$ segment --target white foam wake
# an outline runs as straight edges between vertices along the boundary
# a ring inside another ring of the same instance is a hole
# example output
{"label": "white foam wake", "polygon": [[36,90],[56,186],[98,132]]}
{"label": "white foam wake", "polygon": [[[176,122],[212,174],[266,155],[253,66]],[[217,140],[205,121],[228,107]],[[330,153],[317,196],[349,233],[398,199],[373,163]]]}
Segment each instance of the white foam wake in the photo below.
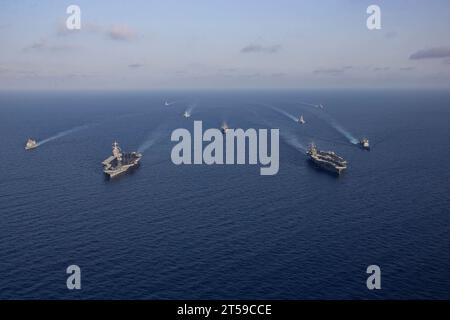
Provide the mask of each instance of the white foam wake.
{"label": "white foam wake", "polygon": [[60,132],[55,135],[38,142],[37,145],[40,146],[46,143],[50,142],[68,135],[79,131],[85,129],[89,127],[89,125],[81,125],[83,126],[78,126],[74,128]]}
{"label": "white foam wake", "polygon": [[192,115],[192,113],[197,106],[197,104],[193,103],[195,104],[190,104],[186,110],[185,109],[185,113],[190,114],[188,115]]}
{"label": "white foam wake", "polygon": [[150,148],[155,145],[156,142],[162,138],[163,134],[163,129],[159,128],[156,129],[150,133],[146,140],[139,146],[138,151],[138,152],[143,153]]}
{"label": "white foam wake", "polygon": [[298,117],[296,117],[293,115],[283,110],[273,106],[270,105],[266,105],[269,107],[273,110],[279,113],[296,122],[298,122]]}
{"label": "white foam wake", "polygon": [[289,134],[283,134],[282,137],[286,143],[290,145],[296,149],[298,151],[305,154],[307,150],[307,148],[299,141],[297,136]]}

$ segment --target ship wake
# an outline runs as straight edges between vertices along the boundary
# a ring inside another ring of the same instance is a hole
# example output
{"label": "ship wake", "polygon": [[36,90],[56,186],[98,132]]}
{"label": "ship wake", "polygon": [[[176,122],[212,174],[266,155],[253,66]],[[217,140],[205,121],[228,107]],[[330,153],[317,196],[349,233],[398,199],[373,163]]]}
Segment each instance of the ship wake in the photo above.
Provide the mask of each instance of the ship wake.
{"label": "ship wake", "polygon": [[40,146],[47,143],[58,139],[73,133],[86,129],[90,126],[88,125],[81,125],[83,126],[78,126],[71,129],[60,132],[48,138],[38,142],[36,146]]}
{"label": "ship wake", "polygon": [[168,101],[166,100],[164,104],[166,107],[171,106],[177,103],[179,101]]}
{"label": "ship wake", "polygon": [[306,155],[307,149],[304,144],[303,144],[299,141],[297,136],[290,134],[283,134],[282,137],[284,141],[298,151]]}
{"label": "ship wake", "polygon": [[160,128],[157,129],[150,133],[146,140],[139,146],[138,151],[139,153],[143,153],[150,148],[157,142],[162,138],[163,134],[163,130]]}
{"label": "ship wake", "polygon": [[357,139],[346,129],[335,119],[328,113],[327,112],[323,110],[323,106],[320,104],[315,104],[304,102],[298,102],[301,104],[309,106],[314,107],[314,111],[312,111],[316,116],[326,122],[332,127],[339,133],[347,139],[350,143],[354,144],[358,144],[358,139]]}
{"label": "ship wake", "polygon": [[340,133],[351,143],[356,145],[357,143],[358,145],[358,141],[352,134],[333,119],[331,119],[330,123],[334,129],[338,131]]}
{"label": "ship wake", "polygon": [[266,106],[279,113],[294,121],[294,122],[298,122],[298,117],[296,117],[293,115],[283,110],[271,105],[266,105]]}
{"label": "ship wake", "polygon": [[185,114],[188,114],[189,116],[192,115],[192,114],[194,110],[197,106],[197,105],[195,102],[194,104],[190,104],[186,110],[185,109]]}

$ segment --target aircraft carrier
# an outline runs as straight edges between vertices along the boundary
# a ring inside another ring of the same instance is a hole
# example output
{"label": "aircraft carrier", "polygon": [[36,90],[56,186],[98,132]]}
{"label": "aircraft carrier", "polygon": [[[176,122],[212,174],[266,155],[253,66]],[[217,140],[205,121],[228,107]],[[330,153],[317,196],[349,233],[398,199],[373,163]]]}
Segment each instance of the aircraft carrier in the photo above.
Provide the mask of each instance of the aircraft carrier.
{"label": "aircraft carrier", "polygon": [[342,158],[331,151],[322,151],[318,150],[314,144],[311,144],[309,149],[307,152],[310,161],[319,167],[330,172],[340,175],[347,167],[347,161]]}
{"label": "aircraft carrier", "polygon": [[142,157],[142,154],[137,152],[123,153],[117,142],[114,142],[112,146],[112,155],[103,161],[102,163],[104,167],[103,171],[108,178],[113,178],[121,174],[126,172],[131,169],[137,167]]}

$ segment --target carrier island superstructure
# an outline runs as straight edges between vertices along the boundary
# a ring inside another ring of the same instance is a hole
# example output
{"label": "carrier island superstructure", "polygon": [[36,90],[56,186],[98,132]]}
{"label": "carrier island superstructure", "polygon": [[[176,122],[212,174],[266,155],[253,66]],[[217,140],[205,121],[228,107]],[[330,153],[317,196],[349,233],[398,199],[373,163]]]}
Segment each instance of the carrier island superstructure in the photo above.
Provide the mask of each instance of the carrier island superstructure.
{"label": "carrier island superstructure", "polygon": [[104,167],[103,171],[109,178],[113,178],[134,168],[138,166],[140,161],[142,157],[142,154],[137,152],[126,153],[122,152],[121,148],[120,148],[118,143],[115,141],[112,146],[112,155],[106,159],[102,163]]}

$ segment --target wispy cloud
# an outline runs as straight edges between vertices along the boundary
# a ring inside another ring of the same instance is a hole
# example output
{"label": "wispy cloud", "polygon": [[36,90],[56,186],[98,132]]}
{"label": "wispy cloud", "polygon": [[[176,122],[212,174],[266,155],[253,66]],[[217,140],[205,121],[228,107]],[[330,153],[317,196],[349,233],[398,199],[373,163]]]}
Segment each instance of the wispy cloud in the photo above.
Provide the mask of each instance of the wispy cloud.
{"label": "wispy cloud", "polygon": [[244,47],[239,51],[242,53],[267,53],[271,54],[276,53],[281,50],[281,45],[276,44],[278,45],[264,46],[255,44],[251,44]]}
{"label": "wispy cloud", "polygon": [[128,67],[132,69],[135,69],[143,67],[143,64],[137,63],[133,63],[135,64],[129,64]]}
{"label": "wispy cloud", "polygon": [[344,67],[336,68],[320,68],[313,71],[314,75],[315,74],[321,75],[319,74],[326,75],[332,75],[334,76],[342,74],[347,71],[352,69],[354,67],[350,66],[342,66]]}
{"label": "wispy cloud", "polygon": [[55,45],[50,43],[45,39],[41,39],[37,41],[24,48],[23,49],[24,52],[31,52],[35,51],[44,52],[55,52],[70,51],[75,49],[77,48],[72,45]]}
{"label": "wispy cloud", "polygon": [[61,36],[67,36],[76,34],[81,33],[101,33],[105,31],[103,27],[95,23],[87,22],[83,22],[81,26],[81,29],[77,30],[78,29],[71,30],[67,29],[65,20],[60,20],[62,21],[59,21],[56,27],[56,35]]}
{"label": "wispy cloud", "polygon": [[227,68],[222,68],[218,70],[218,72],[223,73],[233,73],[238,71],[238,69],[237,68],[229,67]]}
{"label": "wispy cloud", "polygon": [[108,39],[118,41],[127,42],[133,40],[137,35],[136,31],[127,25],[114,25],[107,27],[100,25],[96,23],[86,22],[83,23],[80,30],[69,30],[67,29],[65,21],[60,21],[57,26],[56,31],[57,36],[69,36],[81,33],[82,34],[94,34],[106,36]]}
{"label": "wispy cloud", "polygon": [[56,33],[59,36],[68,36],[80,33],[87,34],[93,34],[106,35],[110,39],[120,41],[129,41],[136,37],[136,33],[134,29],[127,25],[114,25],[107,27],[95,23],[87,22],[83,23],[80,30],[68,30],[66,26],[65,21],[61,21],[57,24]]}
{"label": "wispy cloud", "polygon": [[410,66],[408,67],[400,67],[399,70],[402,71],[411,71],[415,69],[415,68]]}
{"label": "wispy cloud", "polygon": [[135,31],[129,27],[125,25],[117,25],[110,27],[107,31],[107,35],[108,35],[110,39],[120,41],[129,41],[133,39],[136,35]]}
{"label": "wispy cloud", "polygon": [[377,72],[388,71],[390,70],[390,67],[375,67],[374,66],[373,71]]}
{"label": "wispy cloud", "polygon": [[434,47],[436,48],[432,48],[420,50],[410,55],[409,59],[412,60],[430,59],[434,59],[450,57],[450,47]]}

